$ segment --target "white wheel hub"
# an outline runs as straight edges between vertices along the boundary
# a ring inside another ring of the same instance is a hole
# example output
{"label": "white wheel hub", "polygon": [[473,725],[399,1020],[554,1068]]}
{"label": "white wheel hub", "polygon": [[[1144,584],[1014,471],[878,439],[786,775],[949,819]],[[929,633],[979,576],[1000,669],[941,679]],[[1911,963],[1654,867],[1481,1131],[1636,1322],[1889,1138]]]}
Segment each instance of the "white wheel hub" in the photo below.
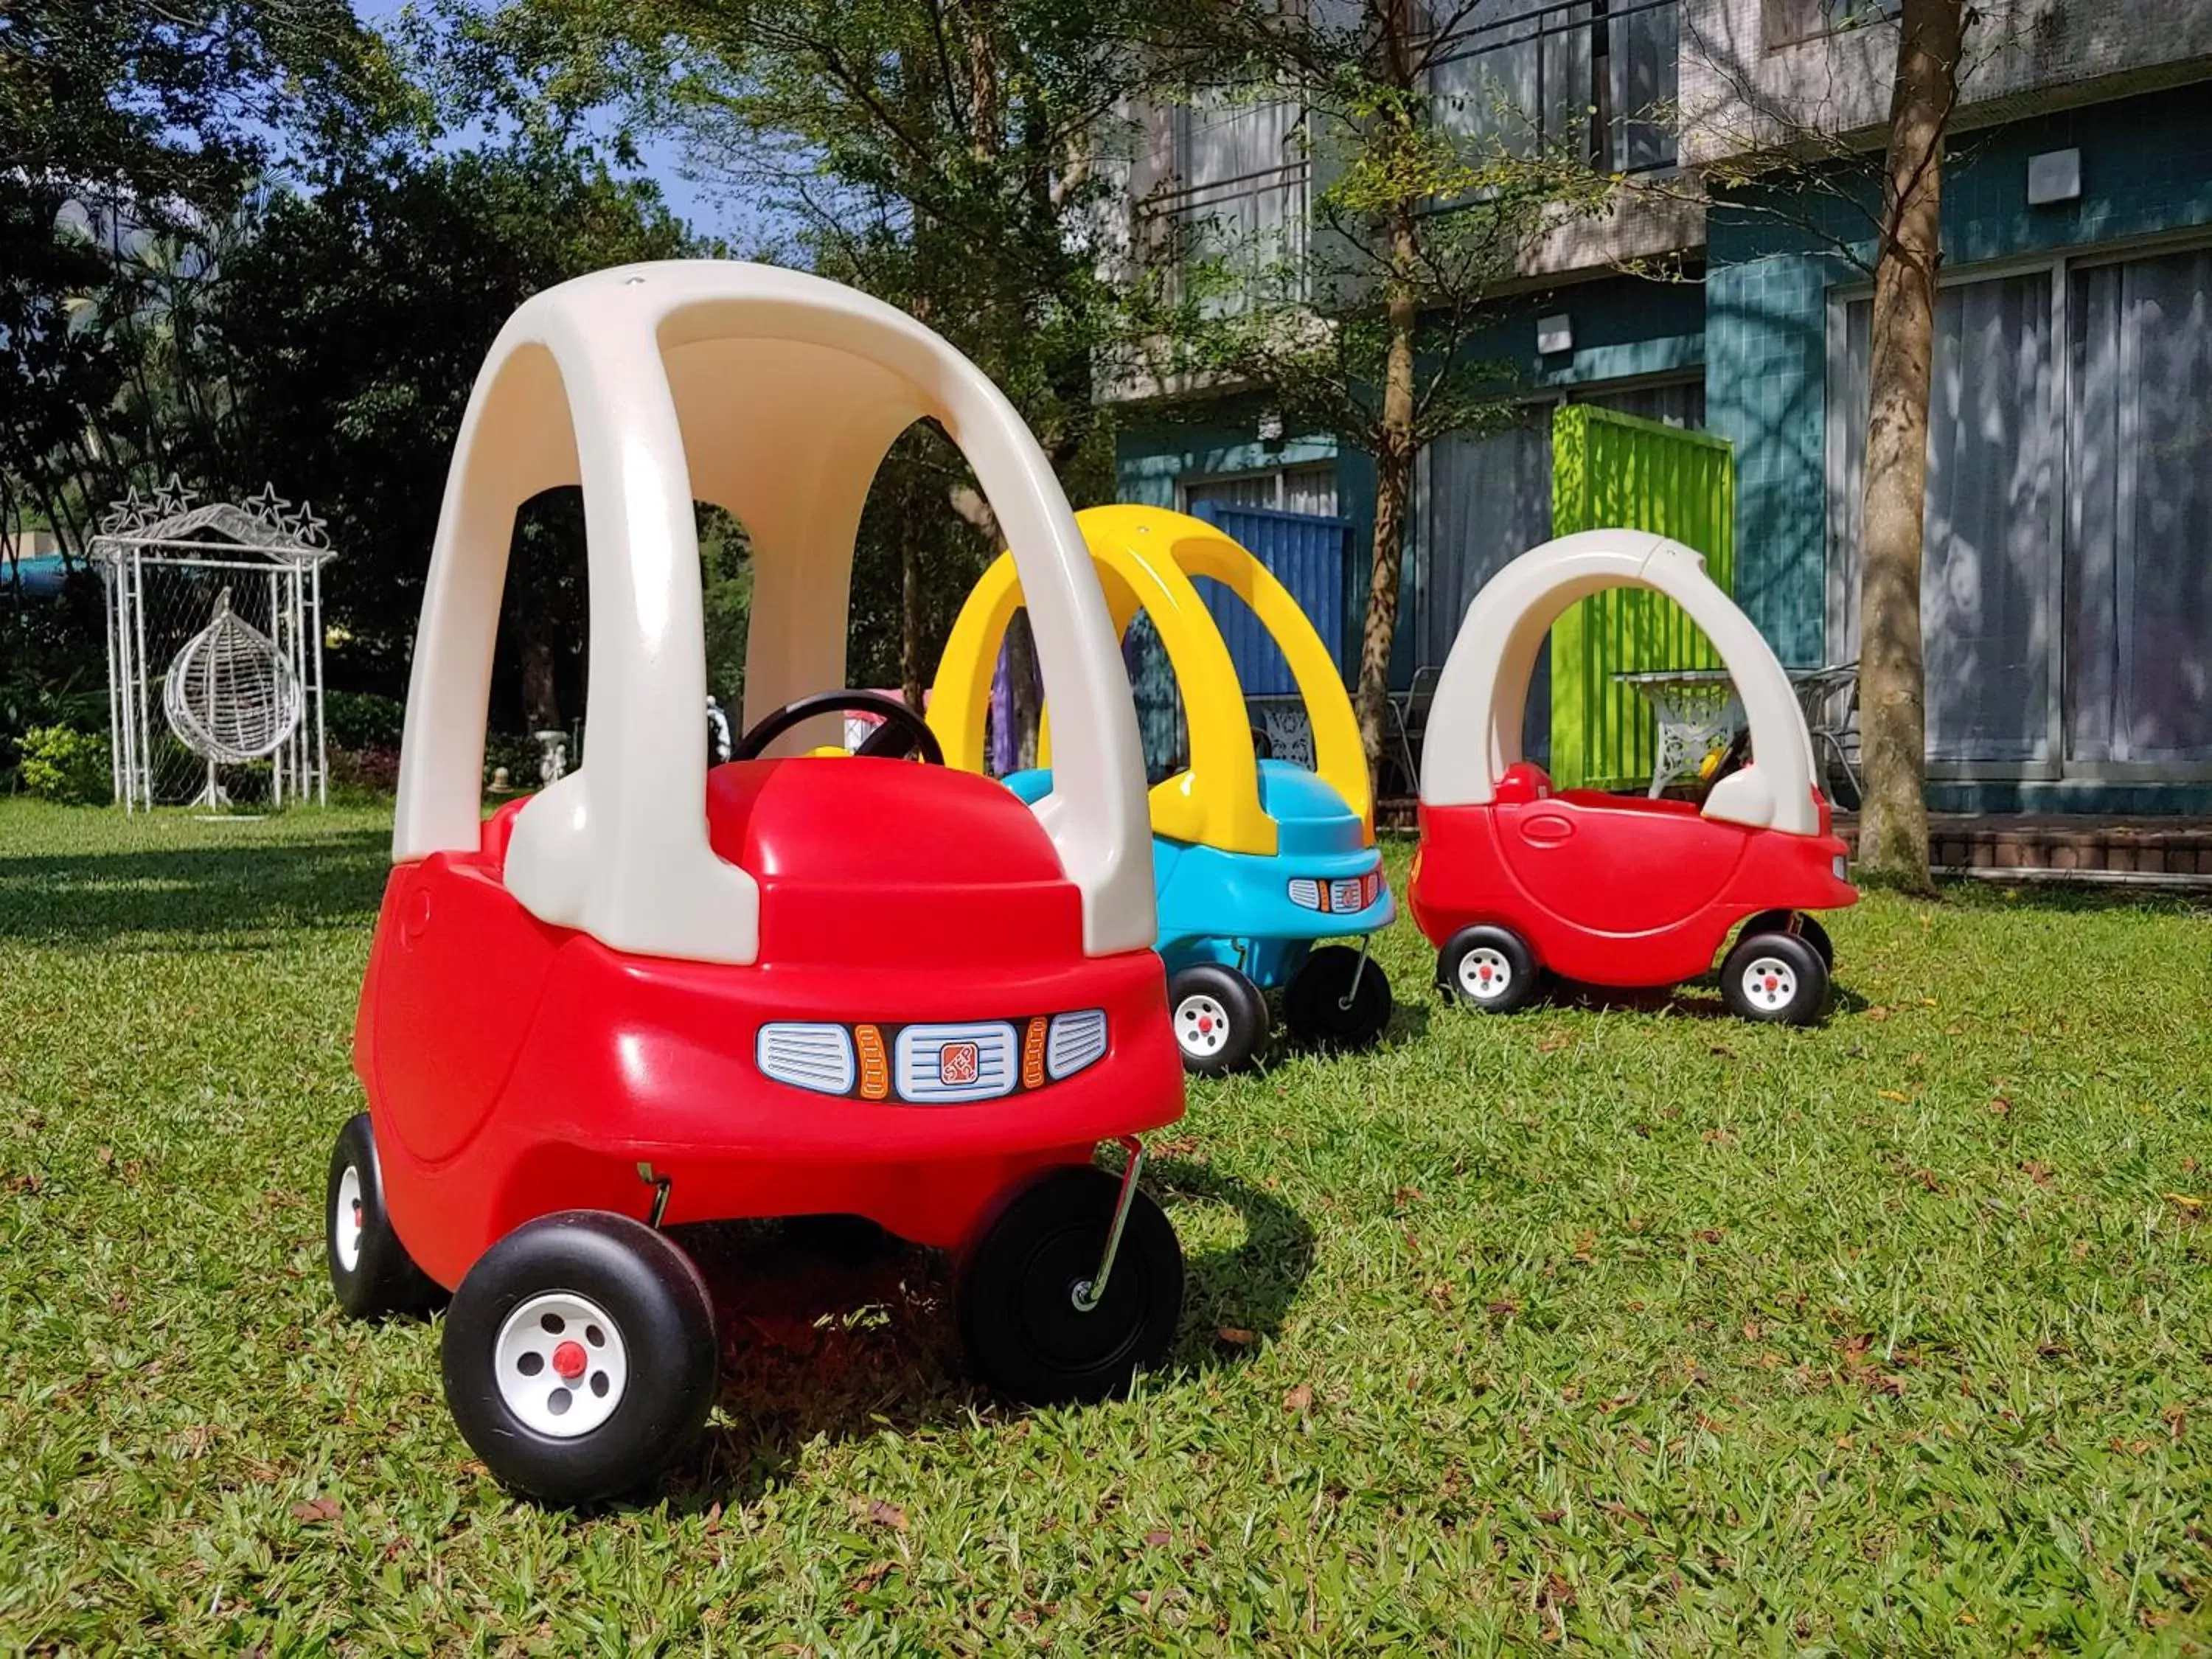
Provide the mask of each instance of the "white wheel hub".
{"label": "white wheel hub", "polygon": [[361,1258],[365,1219],[362,1186],[357,1167],[349,1165],[341,1175],[334,1212],[331,1219],[332,1252],[342,1269],[349,1273],[357,1270]]}
{"label": "white wheel hub", "polygon": [[1230,1018],[1224,1006],[1212,995],[1195,992],[1183,998],[1176,1006],[1174,1023],[1176,1038],[1184,1053],[1203,1060],[1220,1054],[1230,1040]]}
{"label": "white wheel hub", "polygon": [[1512,963],[1503,952],[1489,945],[1478,945],[1462,956],[1457,972],[1462,988],[1470,999],[1479,1002],[1492,1002],[1505,995],[1515,978]]}
{"label": "white wheel hub", "polygon": [[571,1291],[550,1291],[529,1298],[512,1312],[500,1329],[495,1345],[495,1378],[502,1402],[527,1428],[551,1438],[577,1438],[603,1425],[619,1407],[626,1389],[629,1363],[620,1329],[605,1310],[589,1298]]}
{"label": "white wheel hub", "polygon": [[1796,997],[1799,983],[1795,969],[1790,963],[1774,956],[1759,956],[1748,964],[1741,975],[1741,985],[1747,1000],[1753,1006],[1769,1013],[1787,1006]]}

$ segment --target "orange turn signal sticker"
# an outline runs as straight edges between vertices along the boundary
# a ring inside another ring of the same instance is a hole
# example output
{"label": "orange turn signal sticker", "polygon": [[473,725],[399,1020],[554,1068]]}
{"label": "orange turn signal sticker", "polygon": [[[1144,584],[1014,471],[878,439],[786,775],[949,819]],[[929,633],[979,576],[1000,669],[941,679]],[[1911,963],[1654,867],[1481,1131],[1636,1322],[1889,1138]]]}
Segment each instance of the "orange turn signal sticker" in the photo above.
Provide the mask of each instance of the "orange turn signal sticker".
{"label": "orange turn signal sticker", "polygon": [[872,1100],[885,1099],[890,1094],[890,1077],[884,1046],[880,1032],[874,1025],[863,1024],[854,1028],[860,1079],[860,1091],[861,1097]]}

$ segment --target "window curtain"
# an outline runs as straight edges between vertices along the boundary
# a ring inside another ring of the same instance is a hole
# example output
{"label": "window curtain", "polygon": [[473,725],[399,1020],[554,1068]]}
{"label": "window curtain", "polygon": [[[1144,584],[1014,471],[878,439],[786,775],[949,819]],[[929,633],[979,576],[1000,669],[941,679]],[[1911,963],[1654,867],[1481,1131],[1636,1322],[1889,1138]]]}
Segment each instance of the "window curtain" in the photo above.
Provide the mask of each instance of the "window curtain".
{"label": "window curtain", "polygon": [[1608,87],[1613,117],[1607,136],[1609,167],[1617,171],[1639,171],[1673,166],[1676,159],[1675,105],[1677,96],[1679,52],[1679,6],[1672,2],[1651,4],[1649,0],[1629,0],[1626,10],[1607,19]]}
{"label": "window curtain", "polygon": [[[1304,210],[1304,173],[1298,137],[1299,109],[1292,101],[1255,98],[1249,87],[1196,88],[1178,112],[1177,167],[1182,216],[1193,228],[1198,251],[1251,283],[1286,279],[1279,269],[1298,256]],[[1234,310],[1243,299],[1241,291],[1211,297],[1211,309]]]}
{"label": "window curtain", "polygon": [[2072,482],[2066,593],[2067,732],[2070,758],[2089,762],[2198,763],[2212,761],[2212,249],[2080,269],[2069,273]]}
{"label": "window curtain", "polygon": [[[1530,405],[1512,427],[1479,436],[1451,434],[1433,441],[1421,453],[1412,524],[1418,538],[1412,560],[1417,578],[1417,669],[1441,669],[1475,594],[1506,562],[1551,538],[1552,530],[1551,405]],[[1542,763],[1549,759],[1550,659],[1547,638],[1532,677],[1524,716],[1523,751]]]}
{"label": "window curtain", "polygon": [[[2052,652],[2060,541],[2057,510],[2062,448],[2053,374],[2050,277],[2040,272],[1946,288],[1938,297],[1933,360],[1922,594],[1929,758],[1946,762],[2041,762],[2051,758]],[[1846,307],[1839,374],[1831,376],[1830,655],[1857,654],[1861,527],[1869,394],[1871,302],[1861,300]]]}
{"label": "window curtain", "polygon": [[1699,379],[1634,387],[1614,392],[1601,392],[1573,399],[1679,428],[1702,430],[1705,422],[1705,398],[1704,380]]}
{"label": "window curtain", "polygon": [[1439,127],[1480,149],[1493,145],[1510,155],[1528,155],[1543,148],[1564,145],[1587,153],[1587,124],[1592,89],[1591,40],[1585,8],[1553,0],[1499,0],[1474,11],[1474,27],[1461,26],[1457,55],[1431,69],[1431,89]]}

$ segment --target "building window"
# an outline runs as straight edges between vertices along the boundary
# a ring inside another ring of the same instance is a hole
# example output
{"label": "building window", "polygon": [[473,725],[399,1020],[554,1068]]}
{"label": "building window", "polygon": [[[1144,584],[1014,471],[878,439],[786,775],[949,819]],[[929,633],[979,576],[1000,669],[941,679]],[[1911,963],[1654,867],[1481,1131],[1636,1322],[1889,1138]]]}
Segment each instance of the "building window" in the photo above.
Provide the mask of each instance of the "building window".
{"label": "building window", "polygon": [[1293,102],[1255,95],[1249,87],[1197,88],[1173,112],[1173,168],[1168,187],[1150,204],[1174,227],[1177,251],[1184,258],[1217,261],[1233,281],[1208,303],[1218,312],[1238,307],[1255,287],[1290,296],[1301,291],[1309,173],[1300,110]]}
{"label": "building window", "polygon": [[1765,49],[1771,52],[1881,21],[1894,20],[1901,10],[1902,0],[1762,0],[1762,32]]}
{"label": "building window", "polygon": [[1505,0],[1499,7],[1475,9],[1471,25],[1458,26],[1430,75],[1439,123],[1449,132],[1521,155],[1565,148],[1608,171],[1640,171],[1673,166],[1677,154],[1671,111],[1676,96],[1679,56],[1679,0]]}
{"label": "building window", "polygon": [[1339,506],[1334,463],[1308,464],[1257,471],[1193,478],[1182,482],[1178,488],[1183,510],[1193,511],[1204,501],[1232,507],[1260,508],[1335,517]]}
{"label": "building window", "polygon": [[[2212,248],[2123,260],[2078,261],[1947,286],[1939,297],[1930,417],[1922,597],[1929,761],[1954,774],[2160,777],[2212,768]],[[1832,325],[1829,392],[1830,655],[1856,653],[1871,302],[1844,302]]]}

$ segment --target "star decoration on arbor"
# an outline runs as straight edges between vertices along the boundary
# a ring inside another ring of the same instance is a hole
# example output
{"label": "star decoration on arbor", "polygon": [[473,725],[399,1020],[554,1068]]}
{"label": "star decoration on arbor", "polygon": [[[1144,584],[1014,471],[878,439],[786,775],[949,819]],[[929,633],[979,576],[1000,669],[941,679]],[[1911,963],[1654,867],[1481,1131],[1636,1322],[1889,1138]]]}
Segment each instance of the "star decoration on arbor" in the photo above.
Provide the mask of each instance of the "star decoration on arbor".
{"label": "star decoration on arbor", "polygon": [[272,483],[264,483],[263,489],[258,495],[246,498],[240,504],[244,509],[273,528],[283,530],[288,528],[285,515],[289,507],[289,501],[276,495]]}
{"label": "star decoration on arbor", "polygon": [[328,544],[325,535],[325,521],[313,514],[311,503],[302,501],[296,511],[283,522],[283,526],[301,545],[319,546]]}
{"label": "star decoration on arbor", "polygon": [[112,501],[109,511],[102,518],[100,527],[102,534],[118,534],[138,528],[150,521],[151,514],[149,504],[143,501],[134,484],[124,497]]}
{"label": "star decoration on arbor", "polygon": [[191,509],[194,498],[192,492],[182,489],[179,476],[173,472],[166,483],[156,489],[153,508],[155,522],[181,516]]}

